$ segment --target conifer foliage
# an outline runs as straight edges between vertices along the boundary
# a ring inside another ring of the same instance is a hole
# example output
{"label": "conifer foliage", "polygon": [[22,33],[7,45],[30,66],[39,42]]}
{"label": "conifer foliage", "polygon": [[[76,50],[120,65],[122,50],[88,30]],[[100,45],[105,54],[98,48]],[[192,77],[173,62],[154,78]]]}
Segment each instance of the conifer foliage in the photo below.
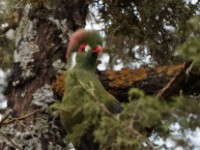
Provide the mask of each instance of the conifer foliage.
{"label": "conifer foliage", "polygon": [[[173,141],[171,148],[193,149],[199,145],[195,145],[188,135],[199,130],[200,121],[200,47],[200,33],[199,0],[91,0],[23,0],[19,1],[13,0],[0,0],[0,68],[4,70],[11,69],[7,87],[4,92],[7,98],[8,108],[0,110],[4,115],[0,123],[0,149],[20,149],[57,150],[66,149],[72,143],[79,143],[86,132],[91,132],[94,142],[98,143],[101,150],[164,149],[170,149],[166,141]],[[91,82],[83,83],[77,79],[77,88],[86,93],[83,101],[76,111],[84,111],[84,118],[81,123],[73,127],[73,134],[67,134],[61,125],[57,111],[69,109],[74,105],[65,106],[59,105],[66,87],[63,87],[63,74],[66,70],[66,48],[73,33],[77,30],[85,27],[87,21],[91,20],[104,25],[99,32],[104,36],[103,49],[110,60],[107,66],[107,72],[96,71],[104,85],[109,85],[106,90],[117,95],[116,91],[123,93],[121,97],[117,97],[121,103],[122,111],[116,114],[111,113],[99,99],[95,87]],[[174,71],[162,69],[169,65],[174,67],[179,66],[174,76],[169,73]],[[116,63],[125,67],[119,72],[115,72]],[[159,79],[153,84],[152,78],[159,74]],[[156,84],[159,84],[156,91],[151,90]],[[142,68],[132,71],[128,69],[134,69],[138,66]],[[108,78],[104,78],[106,73]],[[95,12],[90,11],[95,9]]]}

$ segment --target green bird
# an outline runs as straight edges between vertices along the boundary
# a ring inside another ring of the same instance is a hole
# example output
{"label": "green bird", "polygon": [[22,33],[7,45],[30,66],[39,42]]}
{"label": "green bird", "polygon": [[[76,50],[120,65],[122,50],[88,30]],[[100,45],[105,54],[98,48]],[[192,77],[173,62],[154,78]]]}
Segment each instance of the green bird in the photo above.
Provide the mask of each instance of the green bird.
{"label": "green bird", "polygon": [[[106,107],[111,113],[117,113],[121,111],[120,103],[116,98],[106,91],[102,84],[95,73],[98,54],[102,52],[102,38],[97,31],[84,30],[82,29],[77,31],[71,36],[66,55],[69,67],[65,74],[65,91],[62,100],[61,104],[64,108],[66,105],[66,110],[65,108],[60,111],[60,115],[61,123],[68,134],[73,132],[72,128],[76,125],[81,123],[84,119],[84,113],[78,108],[84,104],[84,100],[87,96],[88,99],[88,93],[81,88],[76,88],[80,86],[80,82],[84,84],[91,83],[93,86],[95,95]],[[80,148],[80,146],[76,146],[81,150],[88,149],[93,149],[97,150],[97,147],[89,145],[91,146],[84,146],[88,148]],[[69,106],[73,106],[70,109]],[[85,142],[88,143],[90,142]],[[92,101],[92,97],[91,98]]]}

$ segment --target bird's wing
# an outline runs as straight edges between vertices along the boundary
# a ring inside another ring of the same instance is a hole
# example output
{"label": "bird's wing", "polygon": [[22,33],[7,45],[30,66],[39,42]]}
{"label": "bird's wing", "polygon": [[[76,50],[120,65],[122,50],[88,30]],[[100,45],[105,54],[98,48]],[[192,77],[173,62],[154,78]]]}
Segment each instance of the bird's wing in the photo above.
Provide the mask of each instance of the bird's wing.
{"label": "bird's wing", "polygon": [[121,112],[122,109],[120,103],[116,98],[106,91],[106,92],[103,97],[103,99],[104,103],[109,110],[109,111],[113,113],[117,113]]}

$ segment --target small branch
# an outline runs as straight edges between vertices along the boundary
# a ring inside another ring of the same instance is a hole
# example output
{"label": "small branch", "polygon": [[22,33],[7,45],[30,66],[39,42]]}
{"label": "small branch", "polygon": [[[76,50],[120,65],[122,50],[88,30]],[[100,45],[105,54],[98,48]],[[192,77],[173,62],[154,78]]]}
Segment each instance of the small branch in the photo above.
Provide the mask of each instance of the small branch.
{"label": "small branch", "polygon": [[155,148],[153,144],[154,143],[152,143],[147,139],[146,138],[145,142],[150,150],[154,150]]}
{"label": "small branch", "polygon": [[[95,101],[102,109],[106,114],[113,118],[113,119],[118,120],[106,107],[103,103],[101,103],[92,90],[88,90],[88,88],[83,84],[85,83],[79,82],[82,87]],[[133,121],[134,116],[133,114],[132,120],[131,120],[129,125],[128,128],[123,123],[124,129],[128,129],[128,132],[133,132],[133,134],[135,134],[138,138],[142,137],[142,134],[138,131],[134,129],[133,130],[133,125],[134,119]],[[154,150],[154,146],[153,143],[152,143],[147,139],[143,142],[145,142],[150,150]]]}
{"label": "small branch", "polygon": [[6,109],[4,108],[2,109],[0,109],[0,114],[4,114],[6,111]]}
{"label": "small branch", "polygon": [[18,120],[17,121],[18,123],[27,129],[30,133],[35,142],[36,144],[37,142],[37,141],[31,131],[31,129],[22,122]]}
{"label": "small branch", "polygon": [[6,35],[4,34],[2,35],[0,35],[0,38],[4,37]]}
{"label": "small branch", "polygon": [[187,77],[186,72],[187,68],[191,65],[192,62],[189,62],[185,63],[183,68],[177,72],[175,76],[166,84],[168,85],[166,85],[157,93],[156,98],[158,98],[172,96],[173,92],[177,92],[181,90],[182,85],[185,81]]}
{"label": "small branch", "polygon": [[8,138],[4,133],[0,131],[0,134],[5,138],[13,145],[15,146],[15,148],[22,150],[24,149],[21,148],[10,139],[9,140],[9,136]]}
{"label": "small branch", "polygon": [[87,90],[89,89],[85,87],[84,84],[85,83],[83,83],[79,81],[79,82],[82,87],[95,101],[103,110],[103,111],[114,119],[117,120],[117,119],[106,107],[103,103],[101,103],[94,93],[94,92]]}
{"label": "small branch", "polygon": [[40,109],[42,108],[38,109],[24,116],[17,118],[13,118],[7,121],[5,121],[5,118],[3,122],[0,122],[1,125],[5,125],[13,123],[13,122],[23,120],[38,112],[42,110]]}
{"label": "small branch", "polygon": [[[22,117],[18,118],[13,118],[7,121],[6,121],[10,114],[10,112],[7,114],[5,116],[0,122],[0,126],[5,125],[11,124],[12,123],[16,121],[26,128],[28,130],[35,141],[37,144],[37,142],[34,137],[30,129],[21,122],[19,121],[25,119],[34,114],[42,110],[40,109],[38,109]],[[16,144],[8,137],[2,132],[0,130],[0,134],[5,138],[13,145],[14,145],[16,149],[24,150],[21,148]]]}
{"label": "small branch", "polygon": [[1,120],[0,122],[0,126],[2,126],[4,121],[7,119],[10,114],[10,110]]}

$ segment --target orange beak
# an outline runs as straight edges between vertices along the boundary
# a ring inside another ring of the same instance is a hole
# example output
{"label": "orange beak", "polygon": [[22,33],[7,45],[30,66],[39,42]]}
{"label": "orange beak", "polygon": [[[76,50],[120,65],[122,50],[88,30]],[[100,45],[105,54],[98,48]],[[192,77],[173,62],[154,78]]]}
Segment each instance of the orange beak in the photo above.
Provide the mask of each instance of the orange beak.
{"label": "orange beak", "polygon": [[93,50],[92,51],[92,52],[97,53],[101,53],[103,50],[103,48],[99,45]]}

